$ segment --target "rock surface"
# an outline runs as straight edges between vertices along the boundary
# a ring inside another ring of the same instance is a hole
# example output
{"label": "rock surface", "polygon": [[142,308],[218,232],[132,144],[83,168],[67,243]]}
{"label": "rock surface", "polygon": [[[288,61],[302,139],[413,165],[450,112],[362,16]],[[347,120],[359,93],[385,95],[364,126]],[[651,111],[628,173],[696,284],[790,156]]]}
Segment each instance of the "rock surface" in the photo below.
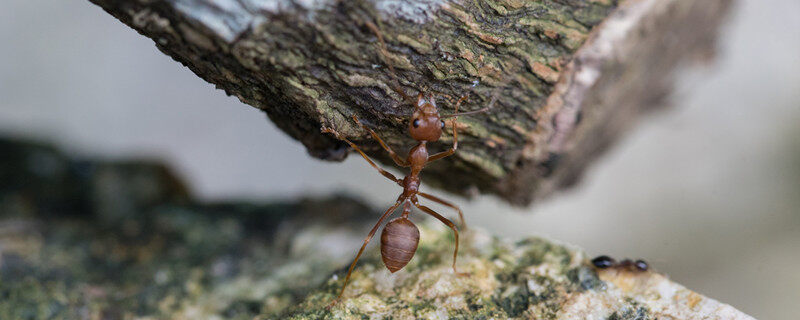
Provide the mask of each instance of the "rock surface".
{"label": "rock surface", "polygon": [[459,256],[459,272],[469,272],[469,277],[457,277],[449,265],[453,241],[451,234],[443,227],[426,224],[422,229],[422,241],[416,257],[403,271],[391,274],[373,257],[356,269],[343,301],[329,311],[323,307],[334,298],[342,282],[337,278],[332,279],[322,288],[312,293],[284,318],[291,319],[585,319],[753,319],[732,307],[703,296],[669,280],[666,276],[652,271],[646,272],[616,269],[598,270],[593,267],[580,249],[541,238],[529,238],[515,243],[489,236],[479,231],[470,231],[462,244],[466,250]]}
{"label": "rock surface", "polygon": [[374,243],[356,270],[342,302],[329,311],[324,308],[340,290],[346,266],[378,213],[347,197],[264,204],[235,203],[207,204],[193,200],[186,187],[163,166],[150,162],[104,162],[69,159],[48,146],[0,140],[0,298],[0,316],[15,319],[491,319],[752,319],[735,309],[675,284],[659,273],[593,269],[581,249],[534,237],[514,243],[471,229],[464,233],[458,267],[472,275],[457,278],[450,267],[454,239],[449,229],[432,222],[419,222],[422,241],[414,259],[402,270],[392,275],[382,266]]}
{"label": "rock surface", "polygon": [[251,319],[258,314],[268,318],[294,303],[310,289],[325,281],[333,270],[348,262],[354,245],[361,240],[376,212],[356,201],[343,197],[262,204],[238,202],[207,204],[192,199],[184,185],[163,166],[149,161],[129,162],[72,160],[47,145],[15,142],[0,138],[0,298],[0,319],[129,319],[135,317],[151,317],[155,319],[196,319],[200,318]]}

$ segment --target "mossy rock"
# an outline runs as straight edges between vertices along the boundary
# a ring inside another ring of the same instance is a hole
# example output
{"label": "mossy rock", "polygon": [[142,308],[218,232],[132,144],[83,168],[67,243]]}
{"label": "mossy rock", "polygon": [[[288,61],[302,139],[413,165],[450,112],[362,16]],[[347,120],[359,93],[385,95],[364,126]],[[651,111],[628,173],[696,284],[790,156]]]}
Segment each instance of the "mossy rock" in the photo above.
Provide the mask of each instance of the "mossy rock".
{"label": "mossy rock", "polygon": [[457,277],[450,268],[455,238],[450,230],[437,222],[417,220],[421,230],[421,245],[409,265],[392,275],[384,268],[373,243],[356,269],[343,301],[329,311],[325,308],[340,290],[349,260],[380,213],[347,196],[260,204],[240,202],[209,204],[194,200],[181,181],[156,162],[122,162],[73,159],[46,145],[0,140],[0,319],[534,319],[751,319],[731,307],[702,296],[672,282],[658,272],[596,271],[580,249],[540,238],[512,242],[472,229],[463,232],[458,268],[471,276]]}
{"label": "mossy rock", "polygon": [[382,266],[380,260],[371,255],[354,272],[342,301],[329,310],[325,308],[337,295],[342,284],[343,271],[335,274],[324,286],[308,295],[303,302],[291,308],[281,319],[586,319],[752,319],[734,308],[702,296],[671,281],[657,272],[620,269],[598,270],[592,266],[583,251],[575,247],[540,238],[528,238],[521,241],[512,242],[471,229],[465,235],[457,266],[459,272],[470,273],[465,277],[457,276],[450,266],[454,239],[448,229],[434,224],[422,224],[422,240],[417,255],[405,269],[392,274]]}

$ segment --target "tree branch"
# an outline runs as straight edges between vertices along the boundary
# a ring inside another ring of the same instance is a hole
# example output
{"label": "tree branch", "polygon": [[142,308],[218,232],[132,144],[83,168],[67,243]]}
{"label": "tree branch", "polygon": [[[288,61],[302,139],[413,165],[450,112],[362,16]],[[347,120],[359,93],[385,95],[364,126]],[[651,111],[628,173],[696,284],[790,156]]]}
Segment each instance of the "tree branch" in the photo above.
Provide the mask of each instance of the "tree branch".
{"label": "tree branch", "polygon": [[[455,99],[467,92],[471,97],[462,109],[466,111],[483,108],[497,89],[501,92],[495,108],[489,113],[459,118],[460,147],[455,156],[432,166],[424,172],[426,182],[459,194],[491,193],[520,206],[575,182],[589,162],[635,120],[640,111],[657,104],[668,90],[673,71],[683,60],[710,53],[717,28],[732,0],[625,0],[565,1],[369,0],[347,1],[214,0],[91,0],[131,27],[154,40],[159,49],[191,69],[195,74],[248,104],[265,111],[281,129],[304,144],[313,157],[339,161],[347,155],[346,145],[318,131],[322,124],[332,125],[385,164],[393,163],[376,142],[349,117],[356,115],[395,148],[408,148],[412,142],[405,130],[410,109],[390,87],[391,80],[374,35],[365,24],[372,21],[379,26],[388,45],[387,59],[395,67],[401,87],[410,94],[424,92],[436,95],[441,113],[451,113]],[[448,132],[442,137],[442,150],[453,138]]]}

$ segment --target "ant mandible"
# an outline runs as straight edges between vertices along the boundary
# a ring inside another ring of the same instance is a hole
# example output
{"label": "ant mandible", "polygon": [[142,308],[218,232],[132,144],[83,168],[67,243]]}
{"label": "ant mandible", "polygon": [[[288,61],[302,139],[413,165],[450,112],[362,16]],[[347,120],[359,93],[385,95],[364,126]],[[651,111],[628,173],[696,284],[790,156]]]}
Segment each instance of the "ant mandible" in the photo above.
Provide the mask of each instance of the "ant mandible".
{"label": "ant mandible", "polygon": [[[410,172],[402,180],[378,166],[355,144],[342,136],[331,127],[322,127],[321,132],[333,134],[336,138],[345,142],[362,156],[367,162],[384,176],[401,186],[403,190],[395,203],[381,216],[364,241],[349,269],[338,297],[327,307],[331,307],[341,299],[356,264],[368,244],[384,220],[402,205],[402,215],[387,223],[381,234],[381,253],[383,262],[389,271],[393,273],[403,268],[414,257],[419,241],[419,230],[408,218],[413,206],[434,217],[449,227],[454,232],[455,244],[452,266],[454,273],[460,276],[467,275],[456,270],[456,261],[459,244],[459,233],[454,223],[427,207],[419,203],[417,195],[451,208],[457,211],[461,226],[465,227],[462,210],[456,205],[432,195],[419,191],[421,170],[429,163],[453,155],[456,151],[458,146],[457,125],[456,120],[458,116],[480,113],[489,110],[496,100],[496,94],[487,107],[474,111],[459,113],[460,104],[468,98],[465,94],[455,103],[455,112],[441,117],[432,95],[419,93],[414,104],[414,110],[408,128],[410,137],[418,142],[410,151],[405,159],[401,157],[388,146],[383,141],[375,132],[360,122],[356,116],[352,117],[355,122],[366,131],[386,150],[397,165],[401,167],[410,167]],[[366,26],[375,34],[380,44],[381,54],[390,72],[392,89],[408,102],[414,102],[400,87],[393,68],[388,59],[386,45],[378,27],[367,21]],[[444,118],[453,118],[453,145],[447,150],[429,156],[427,143],[438,141],[445,126]]]}

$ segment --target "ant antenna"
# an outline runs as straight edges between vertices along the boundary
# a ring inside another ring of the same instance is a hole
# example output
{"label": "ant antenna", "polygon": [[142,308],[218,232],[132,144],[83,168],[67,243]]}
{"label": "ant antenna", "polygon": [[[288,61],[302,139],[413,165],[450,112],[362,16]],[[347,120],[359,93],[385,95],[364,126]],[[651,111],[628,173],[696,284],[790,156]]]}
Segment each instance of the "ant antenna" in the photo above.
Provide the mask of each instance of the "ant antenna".
{"label": "ant antenna", "polygon": [[500,88],[498,87],[495,91],[489,104],[485,107],[481,109],[472,111],[464,112],[457,112],[453,114],[445,115],[440,116],[440,118],[448,118],[461,116],[481,113],[485,112],[493,108],[494,105],[499,96]]}
{"label": "ant antenna", "polygon": [[388,51],[384,40],[382,34],[378,28],[374,23],[368,21],[364,23],[376,36],[380,44],[380,48],[381,54],[382,59],[388,68],[392,82],[390,85],[393,91],[399,94],[406,102],[411,102],[413,105],[413,99],[405,93],[405,91],[401,88],[398,80],[396,74],[395,70],[392,64],[388,59]]}

